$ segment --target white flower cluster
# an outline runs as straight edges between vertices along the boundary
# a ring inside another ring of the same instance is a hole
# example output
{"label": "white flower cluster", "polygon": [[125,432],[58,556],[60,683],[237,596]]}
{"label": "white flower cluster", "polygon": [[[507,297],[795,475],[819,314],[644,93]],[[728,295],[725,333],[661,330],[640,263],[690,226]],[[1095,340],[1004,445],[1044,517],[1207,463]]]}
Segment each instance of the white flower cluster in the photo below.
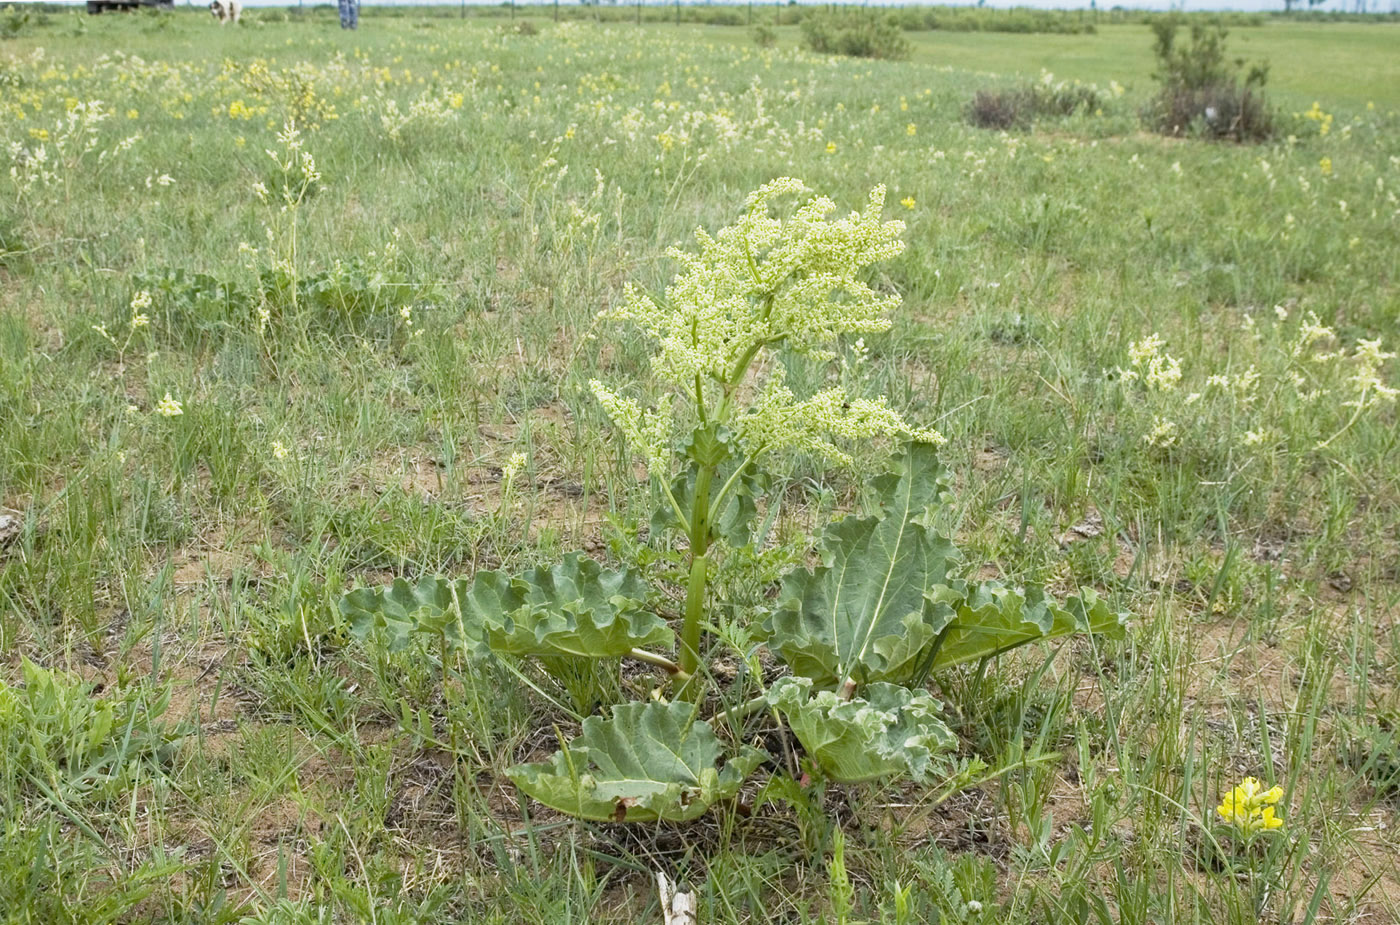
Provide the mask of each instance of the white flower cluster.
{"label": "white flower cluster", "polygon": [[[1359,339],[1351,350],[1339,344],[1337,334],[1310,310],[1292,320],[1289,310],[1280,304],[1270,315],[1245,315],[1241,324],[1248,339],[1231,361],[1244,367],[1237,372],[1184,371],[1159,334],[1153,333],[1128,345],[1129,368],[1116,370],[1123,387],[1138,381],[1144,388],[1134,393],[1143,443],[1161,450],[1191,440],[1208,442],[1218,435],[1235,435],[1242,447],[1268,449],[1283,447],[1295,452],[1324,449],[1367,417],[1396,402],[1400,391],[1386,380],[1386,365],[1397,353],[1383,349],[1382,339]],[[1313,430],[1303,430],[1295,410],[1313,407]],[[1173,393],[1182,385],[1192,386],[1179,401]]]}
{"label": "white flower cluster", "polygon": [[1179,361],[1162,350],[1164,343],[1160,335],[1155,333],[1142,340],[1131,343],[1129,347],[1129,357],[1132,370],[1121,371],[1122,377],[1128,381],[1135,379],[1141,374],[1144,382],[1151,388],[1162,391],[1171,391],[1179,384],[1182,375]]}
{"label": "white flower cluster", "polygon": [[[631,288],[623,305],[602,312],[602,318],[635,322],[658,347],[651,364],[656,376],[691,401],[700,419],[734,426],[750,458],[782,447],[810,452],[837,462],[851,461],[831,440],[901,437],[942,442],[937,432],[912,428],[882,399],[857,398],[834,386],[801,400],[785,385],[782,365],[762,362],[763,351],[783,347],[823,362],[836,357],[833,348],[840,336],[885,331],[891,324],[885,314],[900,304],[898,295],[878,293],[861,278],[868,266],[902,252],[903,222],[882,220],[885,187],[872,189],[864,210],[832,221],[833,201],[814,195],[784,218],[769,212],[773,199],[811,192],[799,179],[783,178],[768,183],[747,197],[743,218],[712,236],[698,230],[699,253],[669,252],[682,266],[661,304]],[[674,428],[671,394],[651,411],[594,381],[590,386],[610,416],[658,474],[668,470]],[[756,396],[745,410],[736,406],[738,396]]]}
{"label": "white flower cluster", "polygon": [[652,362],[656,375],[670,383],[688,388],[696,376],[722,383],[734,375],[736,366],[755,349],[778,344],[821,358],[831,358],[829,347],[840,334],[885,331],[890,325],[884,313],[900,304],[898,295],[880,295],[858,278],[869,265],[902,253],[902,221],[881,222],[885,187],[873,189],[866,210],[836,221],[825,220],[836,205],[827,197],[813,197],[786,220],[769,214],[770,199],[809,191],[799,180],[785,178],[772,181],[748,196],[744,218],[713,236],[697,230],[700,252],[696,255],[673,248],[667,253],[684,267],[667,290],[664,307],[632,289],[623,305],[604,313],[605,318],[635,321],[661,347]]}
{"label": "white flower cluster", "polygon": [[801,401],[784,384],[783,368],[779,365],[767,380],[759,400],[739,419],[739,432],[745,444],[765,450],[792,449],[823,457],[833,463],[851,465],[853,459],[832,442],[832,437],[847,441],[894,436],[941,444],[945,440],[937,431],[916,429],[909,426],[898,412],[889,407],[885,398],[869,399],[851,397],[841,388],[825,389]]}
{"label": "white flower cluster", "polygon": [[672,426],[671,417],[672,395],[664,395],[655,409],[646,410],[636,401],[618,395],[605,387],[601,381],[592,378],[590,387],[608,415],[633,447],[645,455],[649,471],[657,475],[668,473]]}

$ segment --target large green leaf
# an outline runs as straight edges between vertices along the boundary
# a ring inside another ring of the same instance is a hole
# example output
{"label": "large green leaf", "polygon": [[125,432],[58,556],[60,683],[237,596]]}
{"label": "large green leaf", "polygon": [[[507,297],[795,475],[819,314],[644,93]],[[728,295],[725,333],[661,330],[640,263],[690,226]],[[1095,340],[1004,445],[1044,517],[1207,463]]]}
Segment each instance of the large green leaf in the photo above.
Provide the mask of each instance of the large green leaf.
{"label": "large green leaf", "polygon": [[585,819],[639,822],[656,820],[685,821],[701,816],[715,802],[735,796],[744,780],[768,756],[748,746],[717,768],[724,751],[710,724],[696,719],[696,706],[688,703],[635,702],[614,706],[612,718],[590,717],[584,720],[582,734],[545,762],[516,765],[505,772],[523,792],[556,810]]}
{"label": "large green leaf", "polygon": [[933,670],[1000,654],[1030,642],[1085,632],[1112,638],[1122,638],[1128,615],[1110,609],[1092,589],[1084,589],[1061,604],[1050,598],[1040,587],[1012,588],[996,582],[969,583],[956,581],[929,589],[928,596],[940,613],[940,620],[948,622],[948,629],[932,661]]}
{"label": "large green leaf", "polygon": [[414,585],[400,577],[387,587],[357,589],[344,595],[339,607],[350,623],[352,633],[361,640],[377,629],[385,631],[385,645],[393,652],[406,647],[413,633],[444,634],[455,647],[480,649],[484,641],[480,619],[469,617],[458,605],[470,589],[470,580],[426,577]]}
{"label": "large green leaf", "polygon": [[491,651],[521,656],[575,655],[585,657],[617,657],[639,647],[671,647],[674,633],[658,615],[646,609],[648,585],[634,569],[605,571],[592,559],[572,554],[553,567],[532,569],[515,578],[499,572],[480,573],[467,596],[466,606],[471,613],[482,615]]}
{"label": "large green leaf", "polygon": [[948,566],[958,555],[950,542],[916,520],[941,497],[946,481],[930,446],[914,445],[898,459],[897,473],[876,481],[879,517],[845,519],[826,531],[822,565],[813,571],[798,570],[786,576],[770,624],[770,648],[799,676],[809,678],[819,687],[833,687],[849,681],[857,685],[875,681],[906,682],[918,674],[1001,653],[1033,641],[1086,632],[1121,638],[1127,616],[1113,611],[1089,588],[1059,604],[1038,587],[1015,589],[994,582],[974,583],[947,577]]}
{"label": "large green leaf", "polygon": [[530,569],[517,577],[494,571],[481,572],[469,583],[465,579],[425,578],[414,586],[401,579],[386,588],[355,590],[344,597],[340,607],[351,621],[352,629],[360,638],[375,628],[385,629],[391,649],[403,647],[413,632],[445,634],[450,642],[478,654],[489,651],[520,656],[550,656],[615,657],[642,646],[670,647],[674,634],[660,617],[646,609],[647,584],[635,570],[604,570],[596,561],[574,554],[549,568]]}
{"label": "large green leaf", "polygon": [[946,492],[946,475],[929,444],[913,444],[896,459],[896,472],[875,479],[879,516],[845,519],[825,531],[822,565],[810,572],[802,568],[785,576],[777,607],[770,621],[770,648],[799,675],[810,678],[820,686],[831,686],[851,678],[858,682],[907,680],[918,670],[921,657],[946,623],[948,609],[936,607],[924,592],[943,583],[956,552],[950,541],[916,520]]}
{"label": "large green leaf", "polygon": [[937,754],[955,748],[957,739],[940,718],[940,704],[924,692],[882,682],[866,685],[857,699],[845,700],[831,690],[812,692],[813,682],[807,678],[785,677],[773,685],[768,692],[768,701],[782,713],[793,733],[816,764],[832,779],[844,782],[858,782],[900,775],[921,782],[937,777]]}

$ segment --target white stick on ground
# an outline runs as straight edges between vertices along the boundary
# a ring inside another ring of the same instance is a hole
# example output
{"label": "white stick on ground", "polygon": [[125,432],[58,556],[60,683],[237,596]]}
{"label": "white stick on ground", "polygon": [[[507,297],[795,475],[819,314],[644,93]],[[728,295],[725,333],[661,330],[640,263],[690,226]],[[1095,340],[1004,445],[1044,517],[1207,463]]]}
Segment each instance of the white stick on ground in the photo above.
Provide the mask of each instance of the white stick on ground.
{"label": "white stick on ground", "polygon": [[695,895],[684,884],[675,890],[664,872],[658,870],[657,877],[664,921],[664,925],[698,925]]}

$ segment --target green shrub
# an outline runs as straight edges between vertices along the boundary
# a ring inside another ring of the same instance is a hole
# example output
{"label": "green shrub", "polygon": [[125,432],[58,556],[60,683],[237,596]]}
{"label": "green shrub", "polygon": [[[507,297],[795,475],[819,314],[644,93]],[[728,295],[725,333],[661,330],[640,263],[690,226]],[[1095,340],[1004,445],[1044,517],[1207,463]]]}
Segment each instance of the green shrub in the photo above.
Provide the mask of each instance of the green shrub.
{"label": "green shrub", "polygon": [[16,38],[25,31],[30,22],[31,17],[29,11],[22,11],[16,6],[11,6],[4,14],[0,14],[0,39]]}
{"label": "green shrub", "polygon": [[1189,44],[1176,40],[1183,18],[1171,14],[1151,21],[1158,69],[1154,75],[1162,87],[1143,114],[1153,131],[1172,136],[1190,135],[1243,142],[1268,140],[1274,133],[1273,116],[1262,89],[1267,80],[1268,65],[1254,64],[1246,71],[1243,59],[1228,61],[1225,48],[1226,29],[1218,22],[1195,20],[1191,23]]}
{"label": "green shrub", "polygon": [[804,43],[809,49],[819,53],[894,60],[907,59],[911,46],[892,17],[856,9],[838,12],[823,12],[804,17],[801,26]]}
{"label": "green shrub", "polygon": [[966,7],[912,7],[898,10],[893,16],[900,27],[907,31],[937,30],[963,32],[998,32],[1022,34],[1093,34],[1097,31],[1093,21],[1085,17],[1082,12],[1021,9],[1006,10]]}

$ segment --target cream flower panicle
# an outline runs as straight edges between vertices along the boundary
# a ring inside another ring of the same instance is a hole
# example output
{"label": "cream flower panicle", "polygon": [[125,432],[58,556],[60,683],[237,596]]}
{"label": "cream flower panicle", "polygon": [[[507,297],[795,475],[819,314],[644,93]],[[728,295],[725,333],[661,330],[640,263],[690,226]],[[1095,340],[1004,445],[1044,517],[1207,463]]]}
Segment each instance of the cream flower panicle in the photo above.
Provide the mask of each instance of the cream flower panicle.
{"label": "cream flower panicle", "polygon": [[891,325],[883,315],[901,302],[897,295],[878,293],[859,278],[867,266],[903,252],[902,221],[881,221],[885,187],[873,189],[865,210],[832,222],[826,218],[837,206],[827,197],[813,197],[785,220],[768,214],[772,199],[809,192],[801,181],[782,177],[749,195],[742,219],[712,236],[698,229],[699,254],[672,248],[667,254],[681,264],[681,271],[667,289],[664,306],[631,288],[623,305],[604,312],[602,317],[636,322],[660,348],[651,365],[659,378],[687,388],[696,376],[723,383],[734,374],[736,365],[754,347],[782,345],[822,360],[832,357],[830,347],[840,335],[881,332]]}
{"label": "cream flower panicle", "polygon": [[837,446],[831,438],[849,441],[885,437],[899,437],[940,444],[946,439],[936,431],[912,428],[882,397],[873,400],[851,397],[839,388],[826,389],[800,401],[784,383],[783,367],[778,366],[769,377],[758,400],[738,422],[740,435],[753,451],[791,449],[809,453],[840,465],[852,465],[853,458]]}
{"label": "cream flower panicle", "polygon": [[600,319],[635,322],[657,349],[650,363],[657,378],[675,389],[649,410],[596,381],[589,384],[604,409],[657,476],[666,477],[673,447],[673,397],[679,393],[707,423],[734,427],[750,459],[770,450],[795,449],[848,465],[852,459],[832,441],[892,437],[942,442],[937,432],[913,428],[883,399],[861,398],[835,386],[800,399],[785,384],[782,364],[765,360],[763,355],[781,347],[821,362],[832,360],[841,337],[877,333],[889,329],[888,312],[900,305],[900,296],[875,290],[863,278],[870,265],[903,252],[903,222],[883,220],[885,187],[872,189],[864,209],[833,220],[834,201],[814,194],[783,216],[772,214],[774,200],[811,193],[800,180],[780,177],[749,195],[739,220],[714,234],[697,230],[698,252],[668,251],[681,267],[660,302],[630,287],[623,302],[600,313]]}
{"label": "cream flower panicle", "polygon": [[1182,373],[1179,361],[1162,350],[1165,341],[1156,332],[1140,341],[1129,344],[1129,359],[1133,368],[1143,370],[1142,379],[1149,387],[1163,391],[1170,391],[1176,388],[1182,377]]}
{"label": "cream flower panicle", "polygon": [[670,410],[672,399],[669,394],[663,396],[655,409],[646,410],[635,400],[623,397],[608,388],[599,380],[593,378],[588,385],[610,418],[633,448],[645,457],[650,472],[656,477],[665,478],[668,473],[671,448],[671,433]]}

